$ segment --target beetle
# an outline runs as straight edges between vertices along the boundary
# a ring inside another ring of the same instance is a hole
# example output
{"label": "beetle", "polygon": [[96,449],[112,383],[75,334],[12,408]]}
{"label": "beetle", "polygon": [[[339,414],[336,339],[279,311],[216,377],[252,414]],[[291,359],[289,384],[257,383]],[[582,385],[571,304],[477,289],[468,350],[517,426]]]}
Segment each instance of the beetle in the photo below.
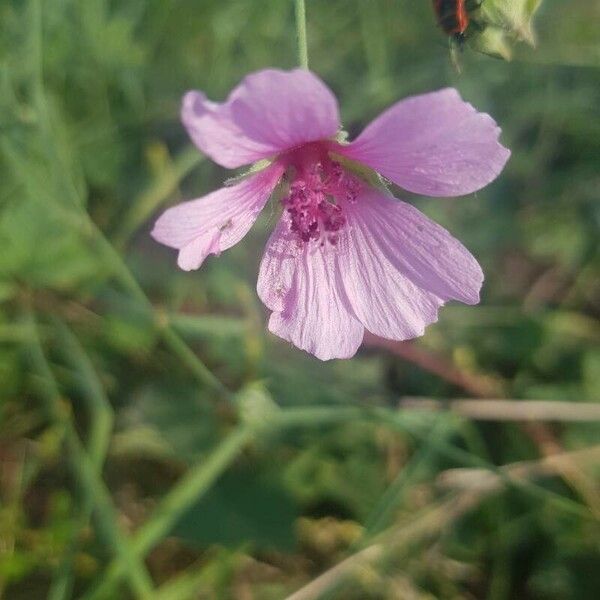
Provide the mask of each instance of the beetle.
{"label": "beetle", "polygon": [[470,16],[470,11],[477,9],[480,5],[482,0],[433,0],[433,6],[437,17],[438,23],[442,30],[453,39],[462,47],[466,38],[466,31],[471,21]]}

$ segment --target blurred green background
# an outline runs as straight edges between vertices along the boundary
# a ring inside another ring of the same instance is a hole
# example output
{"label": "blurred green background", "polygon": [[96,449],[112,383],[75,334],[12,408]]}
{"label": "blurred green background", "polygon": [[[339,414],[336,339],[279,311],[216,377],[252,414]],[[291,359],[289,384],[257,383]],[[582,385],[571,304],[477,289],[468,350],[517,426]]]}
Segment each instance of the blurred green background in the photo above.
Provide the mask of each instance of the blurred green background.
{"label": "blurred green background", "polygon": [[[337,92],[345,125],[352,135],[389,104],[405,96],[451,85],[500,124],[512,157],[500,179],[473,196],[452,200],[418,198],[399,192],[455,234],[481,261],[487,278],[478,307],[448,306],[421,340],[383,347],[374,340],[352,360],[322,363],[268,334],[254,287],[262,247],[276,217],[273,206],[242,243],[190,274],[177,270],[174,253],[149,239],[153,220],[164,207],[214,190],[228,175],[192,148],[178,119],[180,96],[193,87],[221,100],[246,73],[268,66],[292,68],[297,62],[293,3],[282,0],[1,0],[0,9],[0,594],[9,599],[281,599],[302,588],[294,599],[593,599],[600,593],[598,425],[586,417],[568,423],[600,397],[599,191],[600,187],[600,2],[545,0],[536,16],[537,48],[519,45],[512,63],[464,50],[458,75],[427,0],[307,0],[310,66]],[[511,409],[486,422],[451,410],[432,412],[397,407],[411,397],[414,405],[470,397],[489,408],[486,398],[505,398]],[[578,403],[555,421],[519,423],[511,416],[524,399]]]}

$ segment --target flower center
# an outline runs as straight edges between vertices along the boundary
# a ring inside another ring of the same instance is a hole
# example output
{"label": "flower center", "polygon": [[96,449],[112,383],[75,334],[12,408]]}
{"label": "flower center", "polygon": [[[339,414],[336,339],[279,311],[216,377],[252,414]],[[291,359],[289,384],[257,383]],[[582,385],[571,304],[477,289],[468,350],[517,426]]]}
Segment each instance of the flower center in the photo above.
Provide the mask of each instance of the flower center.
{"label": "flower center", "polygon": [[288,195],[281,201],[288,214],[291,231],[304,243],[315,242],[322,246],[327,243],[336,246],[339,240],[339,233],[346,224],[344,209],[345,204],[355,202],[361,187],[360,181],[348,172],[338,163],[325,156],[318,159],[294,165],[295,175],[290,185]]}

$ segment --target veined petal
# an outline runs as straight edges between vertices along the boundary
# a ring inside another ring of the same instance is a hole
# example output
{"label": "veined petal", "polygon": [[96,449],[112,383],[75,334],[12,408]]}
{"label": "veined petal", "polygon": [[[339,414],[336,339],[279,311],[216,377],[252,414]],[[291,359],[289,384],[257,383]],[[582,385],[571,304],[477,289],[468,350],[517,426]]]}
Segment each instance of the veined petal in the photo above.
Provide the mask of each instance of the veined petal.
{"label": "veined petal", "polygon": [[[348,300],[357,318],[368,331],[382,337],[395,340],[405,340],[423,335],[426,326],[437,321],[439,307],[444,304],[444,300],[434,293],[417,285],[390,260],[380,245],[380,233],[376,225],[370,222],[369,212],[363,212],[362,198],[359,197],[357,204],[345,207],[349,228],[343,246],[343,253],[339,258],[340,275]],[[399,230],[397,241],[397,252],[402,254],[402,235]]]}
{"label": "veined petal", "polygon": [[362,342],[364,328],[350,310],[339,277],[339,267],[337,263],[337,254],[326,249],[305,244],[302,248],[287,236],[288,227],[283,216],[282,221],[269,240],[261,266],[258,283],[259,294],[267,306],[274,309],[269,321],[269,330],[322,360],[352,357]]}
{"label": "veined petal", "polygon": [[267,69],[248,76],[234,89],[224,103],[210,102],[202,92],[189,92],[184,96],[181,118],[193,142],[217,163],[228,168],[234,168],[266,158],[303,144],[334,136],[339,128],[339,118],[337,102],[329,88],[313,73],[300,69],[289,71]]}
{"label": "veined petal", "polygon": [[298,263],[298,254],[297,239],[291,233],[288,219],[284,214],[277,224],[269,239],[260,264],[257,286],[257,294],[268,309],[277,312],[283,312],[287,307],[286,301],[293,283],[294,276]]}
{"label": "veined petal", "polygon": [[209,254],[217,254],[239,242],[252,226],[282,175],[284,167],[277,162],[263,170],[244,179],[238,184],[224,187],[202,198],[185,202],[168,209],[158,219],[151,234],[159,242],[179,250],[178,265],[185,270],[198,269]]}
{"label": "veined petal", "polygon": [[[356,292],[351,294],[351,301],[354,307],[356,294],[360,294],[360,286],[375,282],[378,287],[372,290],[369,294],[389,294],[391,290],[399,294],[400,301],[411,310],[405,316],[416,327],[420,316],[424,324],[435,319],[434,313],[437,307],[446,301],[454,299],[467,304],[477,304],[484,277],[480,265],[466,248],[445,229],[432,221],[411,205],[395,199],[373,188],[366,188],[349,209],[349,217],[355,225],[354,242],[360,250],[354,250],[364,256],[367,243],[374,253],[370,262],[371,274],[352,274],[359,279],[352,284]],[[406,284],[408,280],[421,291],[416,291]],[[390,273],[394,270],[400,274],[392,280]],[[357,311],[363,319],[365,310],[359,307]],[[388,281],[389,289],[385,290],[384,281]],[[356,269],[366,269],[359,264]],[[411,301],[407,298],[415,293]],[[381,267],[376,263],[381,259]],[[373,333],[382,334],[370,329]]]}
{"label": "veined petal", "polygon": [[188,91],[183,98],[181,110],[181,120],[194,144],[205,154],[217,163],[226,168],[235,168],[255,162],[274,154],[269,147],[248,138],[236,124],[233,119],[229,102],[221,104],[209,101],[201,91]]}
{"label": "veined petal", "polygon": [[500,129],[489,115],[477,112],[471,104],[463,101],[455,89],[448,88],[435,92],[409,98],[395,104],[374,120],[351,145],[337,147],[336,152],[369,166],[399,186],[412,192],[432,196],[451,196],[469,194],[483,187],[495,179],[502,170],[511,152],[498,142]]}

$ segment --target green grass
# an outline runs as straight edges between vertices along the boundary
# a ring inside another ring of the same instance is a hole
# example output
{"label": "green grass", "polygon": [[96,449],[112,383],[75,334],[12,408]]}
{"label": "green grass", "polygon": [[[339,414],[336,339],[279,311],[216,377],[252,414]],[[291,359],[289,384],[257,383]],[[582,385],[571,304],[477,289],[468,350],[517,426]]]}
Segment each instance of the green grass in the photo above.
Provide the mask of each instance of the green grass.
{"label": "green grass", "polygon": [[[0,595],[12,599],[281,599],[298,592],[297,598],[592,599],[599,588],[598,422],[493,422],[454,413],[396,409],[400,398],[441,399],[494,397],[573,402],[573,411],[600,398],[598,158],[600,154],[600,44],[597,38],[598,7],[583,0],[545,0],[536,16],[537,48],[516,44],[513,62],[503,62],[466,49],[457,74],[429,5],[405,0],[337,0],[330,2],[179,0],[8,0],[0,4]],[[190,88],[203,89],[212,99],[221,99],[247,72],[270,66],[290,68],[307,61],[338,95],[345,127],[352,135],[389,104],[405,96],[451,85],[498,121],[513,155],[500,179],[477,194],[454,200],[430,200],[398,192],[456,235],[480,259],[487,277],[479,307],[448,306],[422,339],[393,351],[368,345],[353,360],[322,363],[270,335],[254,287],[262,248],[276,217],[273,204],[241,244],[189,274],[176,269],[174,253],[151,240],[148,230],[163,207],[205,194],[231,176],[192,148],[178,119],[180,96]],[[557,451],[567,459],[544,458]]]}

